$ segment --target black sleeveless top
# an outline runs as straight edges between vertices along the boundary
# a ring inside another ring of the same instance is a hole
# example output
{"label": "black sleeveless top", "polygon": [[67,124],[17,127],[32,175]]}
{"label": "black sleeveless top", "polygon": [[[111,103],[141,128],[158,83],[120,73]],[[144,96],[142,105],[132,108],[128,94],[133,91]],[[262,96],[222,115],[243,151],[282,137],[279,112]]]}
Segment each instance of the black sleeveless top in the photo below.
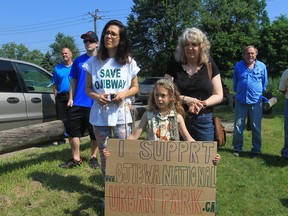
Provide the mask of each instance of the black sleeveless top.
{"label": "black sleeveless top", "polygon": [[[186,73],[181,64],[175,61],[174,61],[169,64],[165,73],[173,77],[174,81],[177,86],[179,90],[181,95],[183,95],[199,99],[200,100],[205,100],[211,96],[212,92],[212,85],[208,73],[207,65],[203,65],[199,71],[191,76]],[[212,78],[220,73],[218,68],[214,61],[211,61],[212,65]],[[184,106],[185,110],[188,108]]]}

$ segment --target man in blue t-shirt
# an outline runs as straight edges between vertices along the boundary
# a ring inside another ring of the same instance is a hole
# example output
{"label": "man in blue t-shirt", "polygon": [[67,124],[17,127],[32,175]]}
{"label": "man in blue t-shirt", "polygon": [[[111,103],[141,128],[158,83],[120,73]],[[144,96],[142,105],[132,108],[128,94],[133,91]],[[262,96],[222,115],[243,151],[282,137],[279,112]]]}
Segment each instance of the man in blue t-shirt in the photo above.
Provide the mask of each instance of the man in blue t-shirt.
{"label": "man in blue t-shirt", "polygon": [[242,54],[243,60],[237,63],[234,68],[233,80],[234,84],[234,91],[236,92],[235,101],[235,113],[234,128],[233,139],[232,143],[234,147],[234,156],[239,157],[242,151],[243,143],[243,132],[244,130],[246,117],[248,116],[250,120],[250,125],[252,132],[252,146],[251,152],[253,157],[259,157],[261,152],[262,139],[261,132],[262,110],[262,94],[266,89],[268,82],[268,78],[266,66],[265,64],[257,59],[258,50],[254,46],[250,45],[245,48]]}
{"label": "man in blue t-shirt", "polygon": [[76,58],[73,63],[70,74],[71,80],[69,95],[68,107],[67,124],[67,132],[69,135],[69,140],[72,151],[72,158],[65,163],[58,165],[62,168],[72,168],[76,166],[80,166],[82,162],[80,155],[80,144],[81,142],[80,137],[84,136],[85,130],[88,129],[91,141],[91,156],[90,163],[93,169],[99,168],[99,164],[97,158],[98,149],[92,125],[89,122],[90,109],[91,109],[93,102],[91,98],[87,96],[85,91],[86,77],[86,71],[82,67],[83,63],[87,61],[91,57],[96,55],[97,51],[98,42],[98,38],[95,32],[89,31],[86,33],[81,35],[81,39],[82,39],[86,49],[86,53]]}
{"label": "man in blue t-shirt", "polygon": [[[66,127],[67,115],[68,107],[67,109],[67,104],[69,99],[70,79],[70,72],[72,65],[73,62],[72,57],[72,53],[70,49],[66,47],[64,47],[61,51],[62,58],[63,62],[55,66],[53,73],[52,79],[54,95],[55,95],[56,109],[57,118],[58,120],[62,120],[64,124],[65,129]],[[56,142],[59,144],[67,142],[66,141],[64,137],[60,140]],[[63,136],[67,137],[67,134],[68,133],[64,132]]]}

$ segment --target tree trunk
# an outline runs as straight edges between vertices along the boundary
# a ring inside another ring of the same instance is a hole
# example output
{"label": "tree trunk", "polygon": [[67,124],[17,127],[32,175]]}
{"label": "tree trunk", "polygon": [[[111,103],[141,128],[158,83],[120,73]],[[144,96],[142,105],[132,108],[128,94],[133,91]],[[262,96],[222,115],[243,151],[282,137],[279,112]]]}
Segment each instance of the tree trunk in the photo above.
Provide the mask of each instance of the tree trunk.
{"label": "tree trunk", "polygon": [[0,131],[0,154],[10,152],[15,150],[27,148],[45,143],[52,142],[57,140],[63,137],[64,130],[64,126],[63,122],[59,120],[48,122],[17,128],[8,130]]}
{"label": "tree trunk", "polygon": [[[48,122],[17,128],[8,130],[0,131],[0,154],[11,152],[16,150],[23,149],[51,142],[56,141],[62,138],[64,131],[64,126],[63,122],[59,120]],[[140,120],[142,116],[146,109],[146,108],[142,107],[137,108],[133,108],[131,112],[133,121],[133,125],[135,126],[135,121]]]}

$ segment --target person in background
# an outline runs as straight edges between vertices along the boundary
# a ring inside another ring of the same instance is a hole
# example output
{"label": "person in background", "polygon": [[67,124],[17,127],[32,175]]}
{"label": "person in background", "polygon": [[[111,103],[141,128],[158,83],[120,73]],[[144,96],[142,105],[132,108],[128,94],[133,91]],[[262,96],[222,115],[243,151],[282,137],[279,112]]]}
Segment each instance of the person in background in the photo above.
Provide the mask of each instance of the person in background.
{"label": "person in background", "polygon": [[242,151],[243,143],[243,133],[245,126],[246,117],[249,116],[250,121],[250,125],[252,132],[252,147],[251,152],[253,157],[259,157],[261,152],[262,138],[261,133],[262,111],[262,94],[266,89],[268,82],[268,78],[266,66],[263,62],[257,60],[258,51],[256,47],[252,45],[248,45],[250,46],[245,47],[242,53],[243,60],[240,61],[235,64],[233,77],[234,89],[236,93],[235,98],[235,109],[234,130],[232,143],[234,148],[233,156],[239,157]]}
{"label": "person in background", "polygon": [[62,120],[64,124],[64,132],[63,136],[65,136],[60,140],[56,142],[59,144],[66,143],[65,137],[67,137],[66,128],[67,113],[68,109],[67,104],[69,99],[70,81],[70,72],[72,65],[73,62],[72,57],[72,53],[70,49],[66,47],[64,47],[61,51],[63,62],[55,66],[54,70],[53,71],[52,81],[53,85],[53,90],[55,97],[56,112],[57,118],[58,120]]}
{"label": "person in background", "polygon": [[89,59],[82,67],[87,71],[86,86],[86,92],[88,96],[92,98],[94,102],[90,114],[90,122],[93,126],[100,152],[101,160],[101,167],[103,175],[105,175],[106,161],[103,151],[107,146],[107,139],[112,137],[112,133],[114,138],[125,139],[131,134],[132,118],[129,108],[131,104],[131,97],[137,94],[138,90],[138,79],[137,75],[140,70],[136,62],[131,56],[129,49],[128,36],[125,26],[119,20],[111,20],[104,26],[101,37],[100,44],[97,56]]}
{"label": "person in background", "polygon": [[[168,66],[165,73],[164,78],[173,80],[176,84],[180,92],[183,103],[184,110],[186,111],[185,124],[191,136],[198,141],[214,141],[214,127],[212,117],[213,106],[221,103],[223,96],[223,92],[220,74],[217,66],[214,61],[211,60],[210,55],[210,43],[206,35],[199,28],[186,28],[179,39],[175,54],[175,61],[172,61]],[[208,70],[208,64],[211,64],[212,70],[212,76],[211,79]]]}
{"label": "person in background", "polygon": [[285,101],[284,118],[284,146],[281,151],[281,157],[278,159],[279,161],[288,160],[288,69],[286,69],[283,73],[280,79],[279,88],[279,89],[285,96]]}
{"label": "person in background", "polygon": [[[159,79],[155,84],[149,100],[148,110],[143,114],[139,125],[135,131],[127,139],[138,140],[143,131],[147,128],[147,139],[151,140],[172,141],[170,140],[180,141],[179,132],[185,140],[188,141],[195,141],[190,135],[185,125],[184,118],[185,114],[180,97],[179,91],[172,81],[165,79]],[[217,154],[213,161],[213,165],[217,165],[220,159],[220,155]],[[107,157],[111,154],[105,149],[105,154]]]}
{"label": "person in background", "polygon": [[89,122],[89,118],[91,107],[94,101],[86,95],[85,91],[86,77],[86,73],[82,66],[89,58],[97,54],[98,41],[98,37],[95,32],[89,31],[86,33],[81,35],[81,39],[82,39],[86,49],[86,53],[76,58],[73,63],[70,74],[71,80],[70,88],[69,93],[69,100],[67,104],[69,108],[67,118],[67,131],[69,135],[69,142],[71,147],[72,153],[72,158],[65,163],[58,165],[62,168],[71,168],[82,165],[82,160],[80,156],[80,144],[81,142],[80,137],[84,136],[85,129],[88,129],[89,134],[91,142],[91,153],[90,164],[93,169],[97,169],[99,165],[97,158],[97,154],[98,150],[96,139],[94,134],[92,125]]}

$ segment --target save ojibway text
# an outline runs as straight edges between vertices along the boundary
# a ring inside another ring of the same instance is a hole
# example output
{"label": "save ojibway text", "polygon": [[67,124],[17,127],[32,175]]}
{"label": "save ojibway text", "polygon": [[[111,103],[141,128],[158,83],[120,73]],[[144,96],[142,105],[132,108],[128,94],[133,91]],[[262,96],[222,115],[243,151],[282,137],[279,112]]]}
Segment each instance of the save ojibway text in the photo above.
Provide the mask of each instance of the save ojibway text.
{"label": "save ojibway text", "polygon": [[105,215],[192,215],[215,215],[216,209],[216,168],[212,163],[217,151],[217,143],[211,142],[167,141],[169,142],[140,140],[136,141],[126,140],[110,139],[108,142],[108,148],[110,155],[107,161],[105,181]]}

